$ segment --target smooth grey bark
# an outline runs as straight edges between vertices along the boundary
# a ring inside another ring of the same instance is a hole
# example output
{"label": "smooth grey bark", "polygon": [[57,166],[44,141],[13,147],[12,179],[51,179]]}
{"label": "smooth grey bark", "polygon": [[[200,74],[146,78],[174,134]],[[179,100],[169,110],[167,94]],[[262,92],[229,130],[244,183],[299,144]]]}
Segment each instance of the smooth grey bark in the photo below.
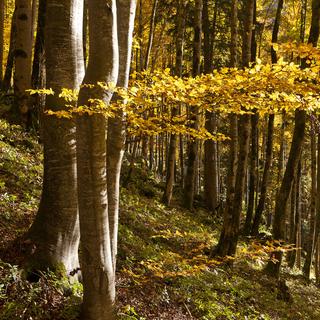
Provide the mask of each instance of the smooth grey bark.
{"label": "smooth grey bark", "polygon": [[[30,268],[35,269],[65,269],[68,273],[78,267],[78,254],[79,234],[77,197],[75,124],[73,120],[51,116],[44,114],[43,119],[44,167],[44,177],[43,187],[39,210],[35,220],[29,232],[30,237],[35,246],[36,250],[29,260]],[[54,90],[56,94],[47,96],[46,108],[56,111],[64,110],[66,102],[59,95],[61,88],[78,89],[83,78],[84,70],[82,44],[82,11],[83,0],[47,0],[45,39],[47,87]]]}
{"label": "smooth grey bark", "polygon": [[[118,228],[119,202],[120,174],[125,142],[125,135],[124,116],[120,111],[115,118],[109,118],[108,121],[107,146],[107,177],[108,199],[108,211],[110,227],[113,267],[115,272],[116,266],[117,242]],[[117,86],[126,88],[128,87],[130,68],[134,23],[136,7],[136,0],[117,0],[117,23],[119,50],[119,72]],[[118,96],[113,96],[114,100],[118,99]]]}
{"label": "smooth grey bark", "polygon": [[[109,216],[108,199],[108,189],[107,166],[106,119],[103,114],[95,113],[91,115],[84,113],[77,116],[77,157],[78,179],[78,192],[82,255],[81,266],[83,277],[84,294],[81,318],[87,320],[99,320],[114,319],[115,285],[115,274],[113,257],[116,253],[113,247],[116,243],[113,237],[115,230],[115,226]],[[109,104],[112,97],[112,91],[103,89],[97,86],[97,82],[118,83],[119,57],[116,0],[90,0],[88,4],[89,28],[89,60],[83,84],[91,84],[95,87],[82,86],[79,95],[79,105],[90,105],[90,98],[103,100],[105,104]],[[115,184],[110,192],[115,193]],[[114,202],[118,201],[115,196]]]}
{"label": "smooth grey bark", "polygon": [[15,6],[16,16],[15,14],[16,22],[16,39],[14,53],[14,61],[15,65],[14,72],[14,87],[15,101],[14,116],[20,124],[26,124],[27,120],[28,104],[28,97],[26,90],[31,88],[31,72],[32,50],[32,15],[31,0],[16,0]]}

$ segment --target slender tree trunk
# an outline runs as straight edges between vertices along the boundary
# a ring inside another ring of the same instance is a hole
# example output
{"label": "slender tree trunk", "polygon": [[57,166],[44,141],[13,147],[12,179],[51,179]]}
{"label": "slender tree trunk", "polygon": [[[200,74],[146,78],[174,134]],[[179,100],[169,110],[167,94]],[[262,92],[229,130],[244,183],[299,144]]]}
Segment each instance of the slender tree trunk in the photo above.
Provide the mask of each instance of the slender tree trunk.
{"label": "slender tree trunk", "polygon": [[247,211],[246,215],[246,219],[244,227],[244,234],[249,236],[251,230],[253,214],[254,210],[255,198],[257,182],[257,166],[258,156],[257,158],[258,150],[258,125],[259,115],[255,114],[251,116],[251,128],[252,126],[251,135],[251,153],[250,162],[249,185],[249,195]]}
{"label": "slender tree trunk", "polygon": [[263,174],[262,178],[260,196],[257,208],[256,207],[255,215],[251,231],[251,235],[255,236],[259,233],[259,228],[262,216],[265,206],[267,194],[267,190],[270,173],[272,161],[273,153],[273,143],[274,121],[274,114],[270,114],[269,117],[267,135],[266,149],[265,156],[265,162]]}
{"label": "slender tree trunk", "polygon": [[[250,122],[250,115],[243,115],[239,117],[238,129],[239,127],[238,134],[239,143],[238,150],[238,158],[234,194],[232,201],[232,204],[227,207],[228,210],[225,215],[226,220],[230,222],[230,225],[224,221],[223,229],[221,233],[217,250],[217,254],[221,256],[231,255],[232,256],[235,254],[239,235],[241,212],[242,214],[242,204],[245,186],[249,150],[250,134],[251,129]],[[251,60],[252,31],[253,27],[254,4],[254,0],[245,0],[245,9],[246,19],[244,22],[244,30],[242,50],[242,64],[244,67],[248,67]]]}
{"label": "slender tree trunk", "polygon": [[15,52],[16,32],[16,9],[13,14],[12,19],[10,37],[10,41],[8,55],[7,59],[5,72],[2,84],[2,89],[4,92],[8,92],[11,86],[12,75],[13,71],[14,59]]}
{"label": "slender tree trunk", "polygon": [[[81,317],[85,320],[97,320],[114,319],[115,281],[114,259],[116,252],[116,241],[113,237],[117,227],[116,217],[109,217],[108,198],[108,193],[112,194],[113,207],[109,211],[115,212],[117,204],[116,192],[118,177],[114,176],[110,178],[113,185],[108,191],[107,165],[106,120],[104,115],[96,113],[92,115],[84,114],[77,116],[77,157],[78,179],[78,194],[81,236],[81,249],[82,255],[81,266],[83,277],[84,293],[82,313]],[[79,105],[90,105],[90,98],[103,100],[108,105],[112,97],[112,92],[104,90],[95,85],[99,82],[108,83],[117,83],[119,67],[119,57],[116,0],[92,0],[88,2],[89,18],[89,60],[83,84],[93,84],[95,88],[82,87],[79,94]],[[109,158],[109,165],[111,160],[115,160],[114,166],[116,170],[120,170],[116,158],[121,157],[122,144],[117,150],[121,153]],[[122,131],[120,126],[119,134],[120,144],[122,140]]]}
{"label": "slender tree trunk", "polygon": [[[79,230],[78,223],[76,160],[75,124],[73,120],[62,119],[44,114],[43,119],[44,133],[43,137],[44,149],[44,178],[43,187],[39,210],[29,233],[30,238],[34,243],[36,249],[29,262],[33,269],[64,268],[68,273],[79,266],[78,259]],[[84,71],[82,49],[82,19],[83,9],[81,0],[47,0],[45,41],[47,86],[55,91],[55,95],[47,96],[46,109],[57,111],[66,109],[66,101],[59,97],[61,88],[78,89],[83,78]]]}
{"label": "slender tree trunk", "polygon": [[0,0],[0,87],[2,87],[3,71],[3,67],[4,49],[4,31],[5,13],[5,0]]}
{"label": "slender tree trunk", "polygon": [[311,117],[311,121],[310,141],[311,145],[311,194],[310,213],[309,230],[307,238],[307,252],[305,261],[303,269],[303,275],[309,280],[311,271],[312,259],[314,253],[315,239],[315,229],[316,207],[317,183],[317,170],[320,170],[317,167],[317,156],[316,137],[315,118]]}
{"label": "slender tree trunk", "polygon": [[[182,77],[183,58],[184,46],[185,22],[185,5],[182,0],[177,0],[177,9],[176,26],[177,30],[176,47],[175,75]],[[163,195],[163,202],[169,206],[171,202],[174,183],[177,147],[177,135],[171,133],[170,139],[170,143],[168,155],[168,163],[167,170],[165,191]],[[172,117],[175,117],[179,111],[178,107],[172,107]]]}
{"label": "slender tree trunk", "polygon": [[[301,154],[305,132],[306,114],[304,110],[297,110],[295,113],[295,124],[291,147],[286,168],[279,192],[276,197],[275,212],[273,224],[273,234],[274,240],[281,241],[285,241],[285,218],[290,194],[292,190],[293,183],[293,179],[296,175]],[[275,277],[279,278],[282,258],[282,251],[278,251],[273,254],[278,261],[274,263],[270,261],[267,266],[268,273]]]}
{"label": "slender tree trunk", "polygon": [[[45,45],[44,41],[45,33],[46,9],[46,0],[39,0],[38,16],[37,31],[35,44],[33,64],[31,80],[33,90],[34,89],[39,89],[45,87]],[[30,98],[31,102],[31,106],[28,111],[28,120],[27,127],[38,127],[38,123],[41,121],[40,116],[43,112],[45,101],[45,97],[37,94]],[[40,133],[41,137],[44,133]]]}
{"label": "slender tree trunk", "polygon": [[16,36],[14,60],[15,61],[14,76],[14,85],[15,101],[14,116],[19,123],[26,125],[28,109],[28,95],[26,90],[31,88],[31,72],[32,50],[32,39],[31,35],[32,25],[32,19],[31,0],[16,0]]}
{"label": "slender tree trunk", "polygon": [[[117,241],[118,235],[119,205],[120,177],[121,167],[124,150],[125,136],[124,116],[120,111],[115,118],[109,118],[108,121],[107,148],[107,177],[108,199],[108,212],[110,229],[112,252],[113,268],[115,273],[116,267]],[[130,67],[132,47],[132,38],[136,6],[136,0],[117,0],[117,13],[119,52],[119,73],[117,86],[126,88],[128,87]],[[115,95],[113,97],[115,101],[118,97]]]}
{"label": "slender tree trunk", "polygon": [[[195,193],[195,186],[199,153],[198,147],[199,145],[199,141],[195,140],[194,141],[190,140],[188,146],[188,156],[187,171],[185,180],[184,193],[184,206],[189,209],[193,209],[193,205]],[[203,5],[202,0],[196,0],[195,3],[194,28],[193,56],[193,69],[192,73],[193,77],[195,77],[200,74],[201,52],[202,43],[201,39],[202,31],[202,13]],[[199,115],[196,113],[200,112],[194,107],[190,111],[190,119],[193,123],[192,122],[192,127],[197,130],[199,127]]]}
{"label": "slender tree trunk", "polygon": [[148,42],[146,54],[145,59],[144,69],[147,70],[148,70],[150,57],[153,43],[155,29],[156,23],[156,16],[158,4],[158,0],[154,0],[153,5],[151,18],[150,23],[149,37]]}
{"label": "slender tree trunk", "polygon": [[238,0],[232,0],[231,5],[231,35],[230,54],[230,66],[232,67],[236,67],[238,63],[237,54],[238,31]]}
{"label": "slender tree trunk", "polygon": [[[218,205],[218,188],[217,155],[217,141],[206,140],[204,144],[204,193],[207,207],[214,212]],[[209,11],[208,0],[205,0],[203,8],[203,19],[204,41],[204,73],[211,73],[213,69],[213,47],[215,39],[217,13],[218,8],[216,0],[213,15],[212,29],[210,28]],[[212,112],[206,111],[205,116],[206,119],[205,126],[209,133],[216,133],[217,129],[217,115]]]}
{"label": "slender tree trunk", "polygon": [[[272,43],[277,43],[278,41],[278,37],[281,19],[281,15],[283,7],[283,0],[278,0],[278,4],[276,14],[275,21],[273,26],[272,37]],[[277,63],[278,60],[276,51],[274,49],[272,45],[271,47],[271,59],[273,64]]]}
{"label": "slender tree trunk", "polygon": [[[282,241],[285,239],[285,215],[289,196],[292,189],[293,179],[297,171],[298,162],[300,158],[304,137],[306,121],[306,112],[303,110],[296,110],[295,115],[295,127],[288,161],[286,169],[279,192],[276,198],[275,215],[273,226],[273,235],[275,240]],[[308,40],[308,43],[316,47],[318,42],[320,31],[320,2],[316,0],[312,0],[312,15],[310,32]],[[279,278],[282,258],[282,252],[276,252],[274,255],[278,262],[274,263],[270,261],[266,270],[272,275]],[[302,62],[302,67],[305,67],[307,63],[304,59]]]}

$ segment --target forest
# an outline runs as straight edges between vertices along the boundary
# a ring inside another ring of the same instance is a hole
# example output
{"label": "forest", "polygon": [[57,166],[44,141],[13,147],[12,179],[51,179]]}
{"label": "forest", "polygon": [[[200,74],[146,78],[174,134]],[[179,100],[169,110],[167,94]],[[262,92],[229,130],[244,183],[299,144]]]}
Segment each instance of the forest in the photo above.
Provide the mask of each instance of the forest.
{"label": "forest", "polygon": [[320,50],[318,46],[320,31],[320,0],[0,0],[0,320],[126,320],[241,319],[245,320],[320,319]]}

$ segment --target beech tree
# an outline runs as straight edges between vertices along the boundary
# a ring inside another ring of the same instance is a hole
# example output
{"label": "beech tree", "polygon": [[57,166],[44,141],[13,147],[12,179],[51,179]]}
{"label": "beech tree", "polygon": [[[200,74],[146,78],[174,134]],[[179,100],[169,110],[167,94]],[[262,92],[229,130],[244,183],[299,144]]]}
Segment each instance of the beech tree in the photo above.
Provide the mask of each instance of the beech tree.
{"label": "beech tree", "polygon": [[15,18],[16,34],[14,53],[15,68],[14,69],[14,85],[16,116],[19,122],[25,125],[27,121],[28,105],[28,97],[26,90],[31,88],[31,72],[32,50],[32,19],[31,0],[16,0]]}
{"label": "beech tree", "polygon": [[[119,187],[119,179],[122,155],[123,139],[122,115],[118,114],[115,120],[109,120],[108,137],[108,142],[106,146],[106,128],[107,120],[103,114],[96,113],[92,115],[84,114],[77,116],[77,156],[78,178],[78,193],[80,220],[82,260],[81,267],[83,276],[84,294],[82,314],[82,318],[88,320],[96,320],[113,319],[114,315],[115,289],[115,277],[117,238]],[[129,73],[129,57],[131,57],[131,47],[135,5],[135,1],[116,0],[93,0],[88,3],[89,27],[89,61],[82,87],[79,94],[79,105],[90,105],[91,99],[98,99],[108,105],[112,97],[112,91],[97,85],[99,83],[117,83],[121,86],[127,86]],[[122,63],[119,69],[119,59]],[[107,53],[102,55],[101,51]],[[89,87],[90,83],[94,88]]]}
{"label": "beech tree", "polygon": [[[34,253],[30,258],[29,263],[32,269],[50,269],[70,272],[79,267],[78,250],[80,234],[79,234],[77,188],[76,153],[76,129],[74,120],[49,115],[44,113],[43,120],[44,168],[43,187],[39,209],[34,222],[29,232],[29,236],[35,247]],[[55,94],[46,96],[46,110],[60,111],[66,109],[66,100],[58,96],[63,88],[74,90],[79,89],[84,73],[82,37],[83,0],[70,1],[48,0],[46,11],[47,22],[45,30],[46,72],[46,83],[48,88],[52,88]]]}

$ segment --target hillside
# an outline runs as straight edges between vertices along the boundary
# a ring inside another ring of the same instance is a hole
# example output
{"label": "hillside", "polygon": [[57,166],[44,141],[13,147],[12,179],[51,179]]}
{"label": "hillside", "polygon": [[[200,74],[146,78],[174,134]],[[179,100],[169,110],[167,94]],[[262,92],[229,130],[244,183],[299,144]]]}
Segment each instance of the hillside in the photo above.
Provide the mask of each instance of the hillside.
{"label": "hillside", "polygon": [[[267,254],[263,250],[257,255],[255,244],[242,240],[239,251],[239,258],[234,261],[232,269],[211,256],[220,229],[219,218],[213,217],[205,209],[197,208],[193,213],[176,206],[167,209],[159,200],[161,195],[161,184],[144,170],[136,168],[128,185],[121,190],[121,205],[118,261],[117,302],[119,319],[294,319],[320,319],[320,294],[318,288],[312,283],[308,283],[296,272],[285,268],[283,276],[289,289],[290,295],[283,294],[282,288],[263,273],[263,266]],[[82,292],[81,283],[70,284],[68,279],[58,279],[51,273],[43,274],[39,282],[33,284],[26,281],[22,268],[27,245],[24,236],[36,212],[41,191],[42,157],[41,147],[33,137],[25,133],[18,127],[11,126],[1,120],[0,125],[0,300],[0,320],[23,319],[62,319],[69,320],[78,318]]]}

